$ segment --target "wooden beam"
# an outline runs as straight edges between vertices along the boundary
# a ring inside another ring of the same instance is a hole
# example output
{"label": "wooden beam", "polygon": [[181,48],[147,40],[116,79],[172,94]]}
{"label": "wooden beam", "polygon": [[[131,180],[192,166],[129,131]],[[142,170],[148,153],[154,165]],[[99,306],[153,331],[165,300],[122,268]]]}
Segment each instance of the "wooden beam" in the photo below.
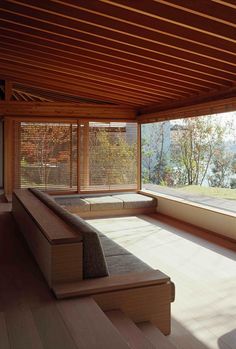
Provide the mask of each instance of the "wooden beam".
{"label": "wooden beam", "polygon": [[26,117],[56,117],[85,118],[118,119],[122,119],[135,120],[135,109],[133,108],[117,106],[109,105],[73,103],[43,102],[19,102],[15,101],[9,102],[5,102],[0,101],[0,116],[9,116],[13,117],[17,116]]}
{"label": "wooden beam", "polygon": [[232,97],[203,103],[194,104],[189,106],[174,108],[143,114],[137,116],[137,120],[141,123],[153,122],[188,117],[193,117],[228,112],[236,110],[236,96]]}
{"label": "wooden beam", "polygon": [[182,99],[164,104],[156,103],[152,105],[148,105],[142,108],[139,108],[138,113],[139,115],[146,114],[168,110],[176,108],[185,107],[202,103],[229,98],[236,96],[236,84],[234,84],[229,87],[223,88],[216,90],[206,92],[208,93],[203,93],[196,96],[190,97],[186,99]]}

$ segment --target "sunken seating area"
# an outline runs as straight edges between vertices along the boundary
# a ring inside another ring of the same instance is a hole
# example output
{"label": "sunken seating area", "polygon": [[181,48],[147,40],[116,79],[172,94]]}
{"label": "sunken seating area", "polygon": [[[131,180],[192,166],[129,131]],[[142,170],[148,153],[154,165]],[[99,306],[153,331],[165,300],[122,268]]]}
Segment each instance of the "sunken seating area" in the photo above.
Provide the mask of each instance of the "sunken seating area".
{"label": "sunken seating area", "polygon": [[86,196],[84,197],[76,195],[71,195],[55,196],[54,200],[64,208],[72,213],[79,214],[82,218],[91,217],[111,215],[139,214],[151,213],[156,211],[157,203],[157,199],[143,195],[134,193],[106,195]]}
{"label": "sunken seating area", "polygon": [[158,270],[154,270],[126,250],[121,247],[81,219],[65,210],[60,206],[49,196],[35,189],[23,189],[14,191],[12,213],[30,249],[51,289],[58,299],[72,297],[91,296],[104,311],[119,309],[125,313],[135,322],[150,321],[155,325],[165,334],[170,333],[170,304],[174,299],[174,285],[168,276]]}

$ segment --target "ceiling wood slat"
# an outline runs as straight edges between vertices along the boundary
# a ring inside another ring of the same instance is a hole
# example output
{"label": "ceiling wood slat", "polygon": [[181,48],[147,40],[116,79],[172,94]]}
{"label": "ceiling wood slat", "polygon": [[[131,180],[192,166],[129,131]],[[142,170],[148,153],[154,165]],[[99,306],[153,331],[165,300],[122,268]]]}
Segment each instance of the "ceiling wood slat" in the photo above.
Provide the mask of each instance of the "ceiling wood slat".
{"label": "ceiling wood slat", "polygon": [[[75,57],[82,57],[87,60],[91,59],[91,61],[98,61],[107,64],[118,66],[124,69],[126,68],[139,73],[140,74],[150,74],[151,77],[163,78],[164,77],[167,79],[172,79],[180,82],[184,82],[189,85],[204,87],[204,86],[215,87],[222,84],[220,83],[209,82],[198,77],[193,77],[188,74],[179,73],[175,71],[176,72],[168,72],[168,76],[163,74],[167,73],[165,69],[161,69],[160,66],[156,67],[149,66],[138,63],[132,61],[132,66],[126,66],[129,62],[125,61],[126,64],[124,66],[124,61],[119,57],[112,57],[109,55],[104,56],[104,55],[97,52],[91,50],[84,51],[79,48],[75,50],[71,45],[68,53],[68,46],[60,44],[60,49],[58,44],[51,41],[45,41],[47,40],[41,42],[39,37],[35,38],[32,35],[33,39],[37,39],[37,45],[34,40],[29,43],[27,40],[27,36],[16,31],[10,30],[13,33],[18,35],[18,40],[19,44],[28,45],[36,45],[38,46],[47,52],[53,48],[56,52],[60,52],[64,53],[75,55]],[[3,37],[7,39],[7,44],[10,40],[14,40],[14,38],[7,35],[3,35],[5,28],[0,32],[0,37]],[[201,82],[202,79],[205,82]]]}
{"label": "ceiling wood slat", "polygon": [[139,99],[132,98],[127,95],[123,95],[111,93],[109,90],[102,90],[93,89],[89,83],[89,87],[84,86],[79,84],[78,80],[71,78],[69,82],[65,82],[64,75],[59,76],[55,74],[46,72],[48,73],[46,75],[44,71],[37,69],[37,71],[31,67],[27,67],[27,78],[24,73],[26,66],[18,64],[17,67],[14,64],[12,65],[1,60],[0,57],[0,75],[4,78],[8,78],[20,82],[33,85],[38,84],[37,86],[41,86],[46,88],[59,90],[70,93],[76,93],[76,94],[86,98],[96,98],[105,101],[103,102],[110,101],[119,104],[141,105],[145,105],[145,102],[142,103]]}
{"label": "ceiling wood slat", "polygon": [[[47,98],[55,103],[61,99],[71,101],[91,100],[98,103],[111,103],[133,107],[141,113],[152,113],[179,106],[183,107],[201,101],[214,101],[221,96],[232,97],[236,81],[236,6],[234,1],[214,0],[147,0],[143,1],[127,0],[52,0],[48,1],[34,0],[9,0],[0,2],[0,38],[1,42],[0,63],[1,79],[7,78],[18,84],[13,97],[15,101],[23,101],[30,103],[36,100],[47,102]],[[46,90],[40,94],[40,88]]]}
{"label": "ceiling wood slat", "polygon": [[[149,33],[152,32],[160,35],[160,41],[164,41],[162,35],[166,35],[168,39],[167,43],[171,42],[170,36],[181,41],[186,41],[213,48],[229,52],[235,51],[235,46],[229,42],[214,37],[214,42],[209,35],[186,28],[183,29],[179,24],[173,24],[164,20],[161,12],[156,16],[151,13],[147,13],[135,10],[135,5],[140,5],[148,9],[147,1],[144,2],[132,1],[133,8],[125,9],[127,8],[117,7],[117,2],[114,4],[110,2],[80,0],[77,4],[74,0],[60,1],[56,0],[42,3],[42,2],[35,0],[24,0],[20,1],[11,1],[11,3],[19,4],[29,9],[34,9],[53,14],[63,16],[61,17],[76,20],[81,17],[81,11],[85,11],[89,13],[89,16],[85,14],[84,17],[85,22],[89,17],[91,20],[91,13],[101,17],[101,25],[108,25],[110,22],[110,27],[118,29],[124,29],[124,24],[128,26],[127,33],[132,27],[136,28],[136,34],[138,27],[142,29],[142,34],[145,29],[148,29]],[[122,27],[116,27],[117,23],[118,22],[122,23]],[[211,1],[207,1],[206,8],[211,4]],[[230,45],[227,49],[225,45]],[[188,3],[190,1],[185,1],[184,3]],[[177,41],[178,46],[181,44]],[[125,3],[129,3],[126,0]]]}
{"label": "ceiling wood slat", "polygon": [[[54,70],[71,74],[76,77],[77,76],[81,78],[86,78],[89,80],[100,82],[99,81],[110,84],[116,84],[116,86],[121,86],[125,88],[128,88],[135,91],[140,91],[140,88],[142,88],[142,92],[152,95],[156,96],[157,92],[156,87],[150,87],[146,86],[139,81],[132,84],[132,81],[128,80],[127,82],[120,78],[113,75],[113,79],[112,79],[101,73],[98,75],[91,74],[89,70],[84,69],[84,70],[77,66],[71,66],[65,65],[60,62],[60,65],[54,63],[44,58],[41,58],[40,63],[41,64],[37,63],[38,66],[46,69],[48,67],[50,70],[50,65],[52,65]],[[165,88],[158,87],[158,94],[164,97],[179,96],[179,97],[188,95],[190,94],[183,91],[178,92],[176,91],[165,91]],[[15,52],[14,50],[5,49],[2,45],[2,58],[8,58],[13,61]],[[21,52],[21,59],[24,59],[25,62],[29,61],[29,64],[33,64],[37,59],[37,57]]]}
{"label": "ceiling wood slat", "polygon": [[62,40],[72,46],[76,45],[96,51],[105,53],[109,51],[115,56],[119,54],[126,58],[129,51],[129,56],[136,60],[140,60],[146,63],[157,65],[160,64],[170,70],[178,69],[180,65],[184,66],[182,69],[190,71],[193,73],[199,71],[199,69],[208,76],[214,76],[217,74],[224,78],[232,79],[232,78],[236,71],[236,65],[233,63],[221,62],[217,60],[212,61],[205,57],[198,56],[197,58],[188,52],[184,52],[181,57],[181,51],[174,53],[169,47],[165,48],[153,50],[149,49],[148,54],[146,49],[134,46],[128,45],[120,39],[112,41],[112,43],[106,38],[101,38],[96,35],[88,34],[81,32],[75,36],[73,36],[64,29],[59,32],[55,33],[49,24],[40,23],[39,27],[33,22],[27,18],[24,19],[24,23],[19,21],[16,23],[14,15],[4,12],[4,19],[0,20],[4,28],[13,29],[19,32],[23,31],[34,35],[48,38],[54,41],[58,41]]}
{"label": "ceiling wood slat", "polygon": [[[229,31],[229,27],[225,24],[214,21],[217,19],[211,20],[208,18],[207,22],[201,15],[196,15],[191,12],[191,17],[187,10],[189,1],[184,1],[182,6],[186,9],[183,11],[177,8],[172,8],[161,1],[157,1],[147,0],[143,1],[123,0],[109,1],[111,0],[101,0],[101,1],[115,6],[119,6],[124,8],[128,10],[140,12],[152,17],[161,19],[167,22],[174,23],[181,27],[190,28],[190,29],[198,32],[205,33],[214,37],[221,38],[225,40],[235,42],[235,30]],[[207,4],[205,0],[205,8],[204,12],[210,9],[211,0]],[[220,18],[222,12],[218,12],[218,17]],[[231,18],[236,15],[231,12]],[[233,19],[231,24],[235,24]],[[162,16],[159,16],[161,12]],[[235,25],[232,26],[236,28]]]}
{"label": "ceiling wood slat", "polygon": [[[189,76],[200,81],[210,82],[212,81],[217,83],[221,85],[224,81],[225,84],[229,83],[233,80],[235,76],[235,72],[226,72],[218,71],[205,67],[201,67],[195,68],[185,65],[187,64],[181,65],[177,63],[179,62],[173,63],[163,61],[159,61],[158,59],[147,56],[139,55],[129,52],[121,50],[115,49],[113,47],[109,48],[104,46],[93,44],[89,42],[80,41],[79,49],[88,52],[90,56],[93,51],[104,56],[109,57],[113,60],[118,56],[120,60],[130,65],[137,64],[143,67],[156,67],[160,69],[168,74],[174,72],[176,72],[184,76]],[[37,40],[45,40],[50,43],[54,43],[60,46],[60,40],[52,34],[41,32],[39,37],[38,32],[34,34],[34,30],[28,28],[24,28],[24,33],[27,33],[27,35]],[[6,23],[4,28],[13,33],[19,33],[21,28],[17,25],[12,23]],[[74,41],[69,38],[63,38],[63,44],[71,49],[77,47],[74,42]]]}
{"label": "ceiling wood slat", "polygon": [[[70,19],[62,17],[58,17],[54,11],[54,14],[43,11],[43,19],[37,10],[30,8],[26,8],[22,17],[21,20],[26,21],[27,18],[28,22],[29,23],[33,24],[33,21],[37,21],[41,23],[41,28],[47,28],[47,25],[60,27],[62,32],[67,33],[72,36],[83,32],[93,36],[109,39],[109,40],[122,42],[130,45],[148,49],[154,51],[161,51],[168,55],[173,55],[178,53],[180,57],[182,49],[182,57],[186,59],[188,52],[189,60],[191,60],[191,55],[196,55],[204,57],[207,59],[213,59],[220,62],[223,62],[227,65],[233,64],[232,59],[236,54],[236,52],[231,51],[225,52],[222,56],[222,52],[206,47],[202,47],[197,44],[195,46],[189,42],[184,45],[176,41],[177,39],[171,44],[170,39],[165,43],[160,41],[160,33],[157,40],[157,34],[151,35],[150,30],[145,34],[144,29],[137,33],[137,28],[133,28],[133,26],[126,24],[126,32],[123,28],[124,26],[118,22],[118,29],[115,30],[114,25],[114,21],[110,26],[100,18],[94,15],[95,19],[90,18],[90,22],[84,20],[80,10],[77,14],[76,21],[74,17]],[[6,3],[6,4],[3,10],[18,17],[18,13],[21,8],[18,4],[13,4]]]}

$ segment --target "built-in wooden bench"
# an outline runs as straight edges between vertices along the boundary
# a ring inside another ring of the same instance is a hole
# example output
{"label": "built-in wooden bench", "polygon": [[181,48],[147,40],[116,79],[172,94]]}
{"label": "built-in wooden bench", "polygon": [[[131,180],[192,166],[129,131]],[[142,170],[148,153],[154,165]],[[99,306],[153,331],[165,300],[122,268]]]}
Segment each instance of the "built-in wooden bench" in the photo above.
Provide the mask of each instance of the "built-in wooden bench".
{"label": "built-in wooden bench", "polygon": [[13,215],[30,249],[47,281],[57,298],[65,298],[91,296],[104,311],[119,309],[129,316],[134,322],[150,321],[154,324],[165,334],[170,333],[170,304],[174,299],[174,286],[169,277],[161,272],[153,269],[95,229],[80,218],[66,211],[45,194],[36,190],[16,190],[13,195]]}
{"label": "built-in wooden bench", "polygon": [[57,282],[65,282],[73,280],[78,280],[83,278],[82,261],[82,236],[79,231],[77,233],[67,224],[62,220],[43,203],[39,200],[28,190],[17,190],[13,193],[12,212],[14,217],[31,251],[50,287]]}
{"label": "built-in wooden bench", "polygon": [[64,195],[54,196],[54,200],[60,205],[70,212],[75,214],[79,214],[80,217],[87,218],[98,217],[124,215],[129,215],[146,214],[156,212],[157,204],[157,199],[148,196],[135,193],[124,193],[126,194],[119,193],[121,194],[104,195],[88,196],[74,195],[76,194],[68,195]]}

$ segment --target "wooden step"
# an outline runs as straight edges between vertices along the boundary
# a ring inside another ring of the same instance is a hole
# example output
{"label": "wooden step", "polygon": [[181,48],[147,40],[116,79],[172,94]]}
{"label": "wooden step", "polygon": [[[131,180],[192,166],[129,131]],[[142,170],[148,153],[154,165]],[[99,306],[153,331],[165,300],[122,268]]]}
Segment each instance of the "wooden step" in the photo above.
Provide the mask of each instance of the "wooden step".
{"label": "wooden step", "polygon": [[94,300],[90,297],[84,297],[82,298],[73,299],[57,302],[57,306],[61,314],[72,337],[78,348],[83,349],[131,349],[119,332],[103,312]]}
{"label": "wooden step", "polygon": [[133,321],[125,315],[122,311],[118,310],[111,310],[113,311],[108,311],[105,313],[110,320],[113,324],[118,330],[122,336],[126,341],[130,347],[130,348],[137,349],[153,349],[155,348],[150,342],[144,335],[141,330],[137,327]]}
{"label": "wooden step", "polygon": [[170,341],[167,336],[163,335],[163,334],[159,329],[149,322],[144,322],[136,324],[138,328],[142,331],[146,338],[153,344],[154,348],[159,349],[177,349],[177,347],[173,345]]}

